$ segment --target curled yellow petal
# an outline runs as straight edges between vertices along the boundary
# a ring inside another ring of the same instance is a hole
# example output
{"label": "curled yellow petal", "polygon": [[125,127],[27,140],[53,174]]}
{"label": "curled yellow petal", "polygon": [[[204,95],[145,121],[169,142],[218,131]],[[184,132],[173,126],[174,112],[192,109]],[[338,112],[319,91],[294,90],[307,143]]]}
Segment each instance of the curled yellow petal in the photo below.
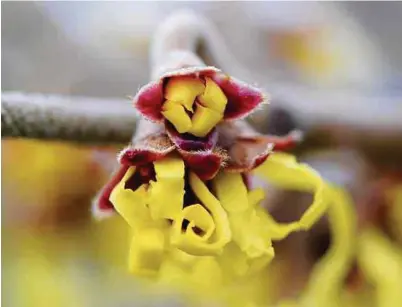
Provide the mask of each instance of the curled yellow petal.
{"label": "curled yellow petal", "polygon": [[[172,244],[183,251],[195,255],[208,255],[214,253],[222,247],[216,245],[212,240],[213,233],[216,227],[213,219],[211,215],[203,206],[196,204],[184,208],[180,217],[174,221],[171,239]],[[187,221],[187,225],[183,224]]]}
{"label": "curled yellow petal", "polygon": [[189,132],[194,135],[199,137],[203,137],[209,133],[221,120],[223,118],[223,114],[219,113],[212,109],[205,107],[200,104],[197,104],[196,111],[192,117],[192,126]]}
{"label": "curled yellow petal", "polygon": [[270,182],[283,188],[315,193],[314,194],[314,200],[312,204],[301,217],[300,221],[297,222],[299,227],[293,226],[289,228],[282,228],[282,232],[280,237],[284,237],[291,231],[298,229],[302,230],[309,229],[324,213],[328,206],[328,203],[330,198],[326,184],[318,174],[318,173],[307,165],[298,163],[294,156],[288,154],[275,152],[261,165],[254,170],[253,173],[260,177],[267,179]]}
{"label": "curled yellow petal", "polygon": [[256,212],[255,207],[255,203],[250,203],[250,201],[260,201],[263,197],[262,189],[256,192],[251,192],[250,197],[240,173],[232,173],[220,172],[213,181],[213,186],[217,196],[223,207],[227,211],[232,233],[233,240],[248,257],[253,258],[261,257],[262,255],[267,254],[273,257],[273,250],[271,244],[270,237],[263,232],[261,221]]}
{"label": "curled yellow petal", "polygon": [[211,213],[216,225],[216,234],[220,241],[225,244],[230,241],[231,233],[226,213],[223,209],[219,201],[215,197],[208,189],[202,180],[194,173],[190,172],[189,177],[190,186],[193,190],[195,194],[200,200],[206,208]]}
{"label": "curled yellow petal", "polygon": [[219,86],[213,81],[209,78],[205,78],[206,80],[206,84],[205,91],[198,98],[201,103],[206,107],[215,111],[220,114],[224,114],[223,113],[227,104],[227,98]]}
{"label": "curled yellow petal", "polygon": [[128,179],[133,175],[136,169],[135,167],[130,167],[127,171],[123,178],[115,187],[111,193],[109,198],[114,207],[119,214],[126,220],[129,225],[135,229],[144,225],[151,223],[151,218],[148,209],[146,208],[147,198],[147,193],[144,185],[140,186],[135,192],[129,189],[125,189],[125,184]]}
{"label": "curled yellow petal", "polygon": [[299,222],[283,223],[278,223],[264,208],[256,206],[256,212],[261,221],[262,221],[261,226],[263,232],[273,240],[281,240],[286,237],[292,232],[300,230],[300,226]]}
{"label": "curled yellow petal", "polygon": [[331,202],[328,210],[328,214],[332,238],[331,247],[327,253],[314,268],[305,292],[302,299],[306,306],[340,306],[340,292],[343,287],[345,278],[349,271],[352,263],[355,252],[354,245],[355,247],[356,227],[357,219],[354,210],[353,204],[351,199],[347,192],[337,187],[330,187]]}
{"label": "curled yellow petal", "polygon": [[173,78],[169,80],[166,86],[165,91],[165,99],[175,102],[179,103],[184,106],[185,109],[191,112],[193,111],[193,103],[196,97],[204,92],[205,87],[202,81],[198,79],[186,77],[176,77],[178,78]]}
{"label": "curled yellow petal", "polygon": [[[181,231],[182,227],[186,227],[185,233],[189,238],[189,239],[197,241],[198,240],[202,242],[210,239],[215,229],[215,225],[211,215],[202,205],[196,204],[187,207],[183,209],[182,214],[182,219],[175,223],[175,227],[177,227],[177,232]],[[183,225],[184,220],[188,222],[187,226]]]}
{"label": "curled yellow petal", "polygon": [[243,181],[241,174],[237,173],[221,172],[213,179],[213,187],[217,196],[223,207],[227,212],[238,212],[246,210],[250,207],[247,194],[247,189]]}
{"label": "curled yellow petal", "polygon": [[129,269],[131,273],[143,276],[151,276],[156,275],[164,258],[165,246],[165,237],[163,229],[151,228],[144,228],[134,234],[130,248],[129,263]]}
{"label": "curled yellow petal", "polygon": [[179,133],[185,133],[189,131],[191,129],[192,125],[191,119],[187,113],[186,112],[183,106],[175,102],[169,100],[164,103],[162,113],[165,118],[174,125],[174,126]]}
{"label": "curled yellow petal", "polygon": [[376,291],[377,305],[383,307],[395,307],[400,306],[402,299],[402,293],[401,289],[402,283],[402,250],[398,248],[394,245],[383,235],[380,232],[373,229],[368,229],[361,234],[358,241],[358,251],[357,255],[359,264],[366,278],[375,285]]}
{"label": "curled yellow petal", "polygon": [[[199,255],[211,255],[221,253],[223,248],[231,239],[231,233],[227,216],[220,203],[208,189],[208,188],[196,174],[190,172],[189,177],[189,182],[192,189],[205,208],[202,208],[210,214],[214,223],[215,230],[207,240],[196,239],[194,231],[192,227],[183,233],[181,230],[181,226],[186,215],[195,213],[193,212],[184,210],[180,218],[173,223],[175,224],[171,240],[173,245],[188,253]],[[198,221],[210,226],[207,229],[211,229],[211,220],[205,218],[205,213],[202,213],[203,219]],[[196,210],[201,211],[202,209],[197,206]],[[192,225],[197,226],[194,219]]]}
{"label": "curled yellow petal", "polygon": [[265,195],[263,189],[255,189],[248,192],[248,200],[251,205],[255,208],[255,214],[258,218],[258,225],[262,234],[267,238],[275,240],[280,240],[287,236],[290,233],[299,229],[299,222],[287,223],[280,223],[276,222],[266,209],[260,206],[260,202],[264,199]]}
{"label": "curled yellow petal", "polygon": [[152,218],[156,220],[161,219],[176,219],[180,214],[183,206],[184,188],[184,175],[185,169],[183,160],[178,157],[166,157],[165,158],[154,162],[154,166],[156,175],[156,182],[152,181],[148,190],[148,200],[149,208]]}

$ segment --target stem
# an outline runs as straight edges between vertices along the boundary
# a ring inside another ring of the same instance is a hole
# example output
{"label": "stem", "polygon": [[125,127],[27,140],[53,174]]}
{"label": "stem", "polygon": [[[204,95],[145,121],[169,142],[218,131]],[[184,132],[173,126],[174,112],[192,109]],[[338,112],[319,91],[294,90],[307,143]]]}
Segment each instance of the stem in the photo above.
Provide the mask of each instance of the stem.
{"label": "stem", "polygon": [[99,99],[79,97],[73,97],[57,95],[27,94],[15,92],[3,92],[2,97],[1,121],[2,125],[2,138],[26,138],[52,140],[73,141],[83,143],[126,143],[130,141],[137,119],[136,111],[130,105],[129,101],[119,100]]}
{"label": "stem", "polygon": [[198,45],[203,36],[201,31],[201,27],[199,17],[186,10],[172,15],[163,22],[158,28],[154,36],[151,49],[151,62],[152,78],[155,79],[168,71],[175,70],[188,66],[205,66],[205,64],[201,58],[197,56],[196,51]]}

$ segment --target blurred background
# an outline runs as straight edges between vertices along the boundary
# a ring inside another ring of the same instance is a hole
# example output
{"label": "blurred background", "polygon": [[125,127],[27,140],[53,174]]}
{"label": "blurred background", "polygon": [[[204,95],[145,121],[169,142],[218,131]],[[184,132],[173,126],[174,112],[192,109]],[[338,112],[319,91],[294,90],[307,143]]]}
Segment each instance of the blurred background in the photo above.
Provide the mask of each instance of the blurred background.
{"label": "blurred background", "polygon": [[[326,179],[349,190],[355,201],[361,227],[370,224],[380,228],[393,243],[402,248],[402,232],[395,208],[401,207],[402,163],[402,4],[397,2],[94,2],[2,2],[2,91],[16,91],[125,99],[126,95],[134,95],[138,88],[149,81],[150,71],[148,58],[151,38],[158,24],[171,13],[181,8],[190,8],[211,20],[223,38],[207,48],[216,66],[246,81],[256,83],[273,95],[268,115],[263,111],[252,118],[254,125],[261,131],[282,135],[295,128],[304,130],[307,138],[295,151],[299,157],[320,171]],[[119,216],[97,224],[90,216],[91,199],[105,182],[114,166],[114,156],[124,145],[97,148],[65,143],[2,139],[2,252],[3,304],[12,307],[63,306],[132,306],[134,302],[144,302],[142,285],[126,274],[128,231]],[[324,218],[311,232],[293,235],[279,245],[272,271],[276,287],[268,290],[273,300],[298,295],[307,279],[312,266],[325,252],[332,241]],[[296,193],[278,193],[270,206],[273,214],[280,220],[295,219],[303,208],[303,198]],[[367,284],[356,266],[345,283],[354,291],[365,291]],[[164,297],[148,298],[142,306],[168,306]],[[172,306],[177,306],[176,298],[168,298]],[[275,206],[284,202],[292,206]]]}

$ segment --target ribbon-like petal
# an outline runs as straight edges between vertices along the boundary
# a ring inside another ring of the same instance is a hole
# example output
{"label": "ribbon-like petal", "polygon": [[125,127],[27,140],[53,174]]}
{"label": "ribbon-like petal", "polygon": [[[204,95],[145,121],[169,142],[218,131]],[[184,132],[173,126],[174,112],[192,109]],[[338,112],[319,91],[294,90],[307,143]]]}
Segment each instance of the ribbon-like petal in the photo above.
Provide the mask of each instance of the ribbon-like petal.
{"label": "ribbon-like petal", "polygon": [[258,192],[254,192],[249,196],[241,174],[237,173],[233,173],[221,172],[213,181],[213,186],[217,196],[225,210],[227,210],[231,228],[233,240],[249,258],[257,258],[267,254],[271,260],[274,254],[270,238],[262,229],[261,221],[255,210],[256,204],[249,201],[260,201],[260,197],[255,197],[258,193],[261,197],[261,190]]}
{"label": "ribbon-like petal", "polygon": [[[326,184],[316,171],[315,171],[307,165],[298,163],[293,155],[282,153],[273,153],[264,163],[252,171],[253,174],[266,179],[270,182],[283,188],[314,193],[314,200],[310,207],[305,211],[300,220],[296,222],[298,226],[298,230],[305,230],[310,228],[324,213],[328,206],[331,195]],[[283,232],[276,238],[272,239],[281,239],[287,236],[290,232],[295,230],[295,226],[282,228]]]}
{"label": "ribbon-like petal", "polygon": [[113,205],[115,209],[127,222],[132,228],[137,229],[145,226],[152,222],[148,209],[146,206],[147,202],[147,193],[145,185],[141,185],[139,188],[134,191],[130,189],[126,188],[126,183],[134,174],[137,168],[133,167],[129,167],[124,176],[121,180],[114,188],[110,195],[110,201]]}
{"label": "ribbon-like petal", "polygon": [[346,192],[339,188],[332,186],[328,189],[331,196],[331,202],[328,211],[329,220],[332,237],[332,243],[330,249],[314,268],[304,294],[301,299],[303,304],[311,306],[340,306],[340,292],[343,287],[345,279],[352,265],[353,257],[355,253],[355,244],[357,220],[354,210],[351,198]]}
{"label": "ribbon-like petal", "polygon": [[183,160],[178,157],[167,157],[162,160],[156,161],[155,160],[154,165],[156,176],[156,181],[151,181],[148,191],[148,202],[151,215],[154,220],[165,219],[169,219],[173,220],[178,217],[183,207],[184,187],[184,174],[185,170]]}
{"label": "ribbon-like petal", "polygon": [[165,251],[166,237],[165,238],[166,229],[150,228],[144,228],[134,234],[130,248],[129,261],[129,269],[131,273],[141,276],[146,276],[153,277],[157,275],[165,255]]}
{"label": "ribbon-like petal", "polygon": [[[215,255],[221,253],[224,247],[231,240],[231,233],[227,216],[219,201],[209,190],[202,180],[194,173],[190,172],[189,177],[190,186],[201,203],[203,207],[198,204],[194,204],[191,209],[184,209],[179,219],[174,221],[173,233],[171,240],[173,245],[184,251],[194,255]],[[184,220],[190,217],[194,218],[191,220],[187,220],[189,223],[186,228],[182,231]],[[205,230],[198,234],[195,233],[197,227],[200,230]],[[195,209],[200,214],[197,218],[194,214]],[[205,217],[211,214],[211,219]],[[200,236],[202,238],[195,239],[196,236]],[[213,227],[215,230],[212,234]],[[211,233],[211,236],[206,236]],[[212,224],[213,220],[214,226]]]}

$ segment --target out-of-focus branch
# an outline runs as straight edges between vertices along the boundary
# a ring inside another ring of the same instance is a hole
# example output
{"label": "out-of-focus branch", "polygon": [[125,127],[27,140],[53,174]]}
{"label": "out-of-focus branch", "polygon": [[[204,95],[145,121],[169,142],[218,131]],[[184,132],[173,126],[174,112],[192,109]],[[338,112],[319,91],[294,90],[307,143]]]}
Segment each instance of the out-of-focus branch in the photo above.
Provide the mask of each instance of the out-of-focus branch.
{"label": "out-of-focus branch", "polygon": [[131,139],[136,123],[137,115],[129,100],[103,99],[55,95],[29,94],[14,92],[4,92],[1,97],[2,105],[1,115],[2,133],[2,138],[13,137],[81,142],[86,143],[127,143]]}

